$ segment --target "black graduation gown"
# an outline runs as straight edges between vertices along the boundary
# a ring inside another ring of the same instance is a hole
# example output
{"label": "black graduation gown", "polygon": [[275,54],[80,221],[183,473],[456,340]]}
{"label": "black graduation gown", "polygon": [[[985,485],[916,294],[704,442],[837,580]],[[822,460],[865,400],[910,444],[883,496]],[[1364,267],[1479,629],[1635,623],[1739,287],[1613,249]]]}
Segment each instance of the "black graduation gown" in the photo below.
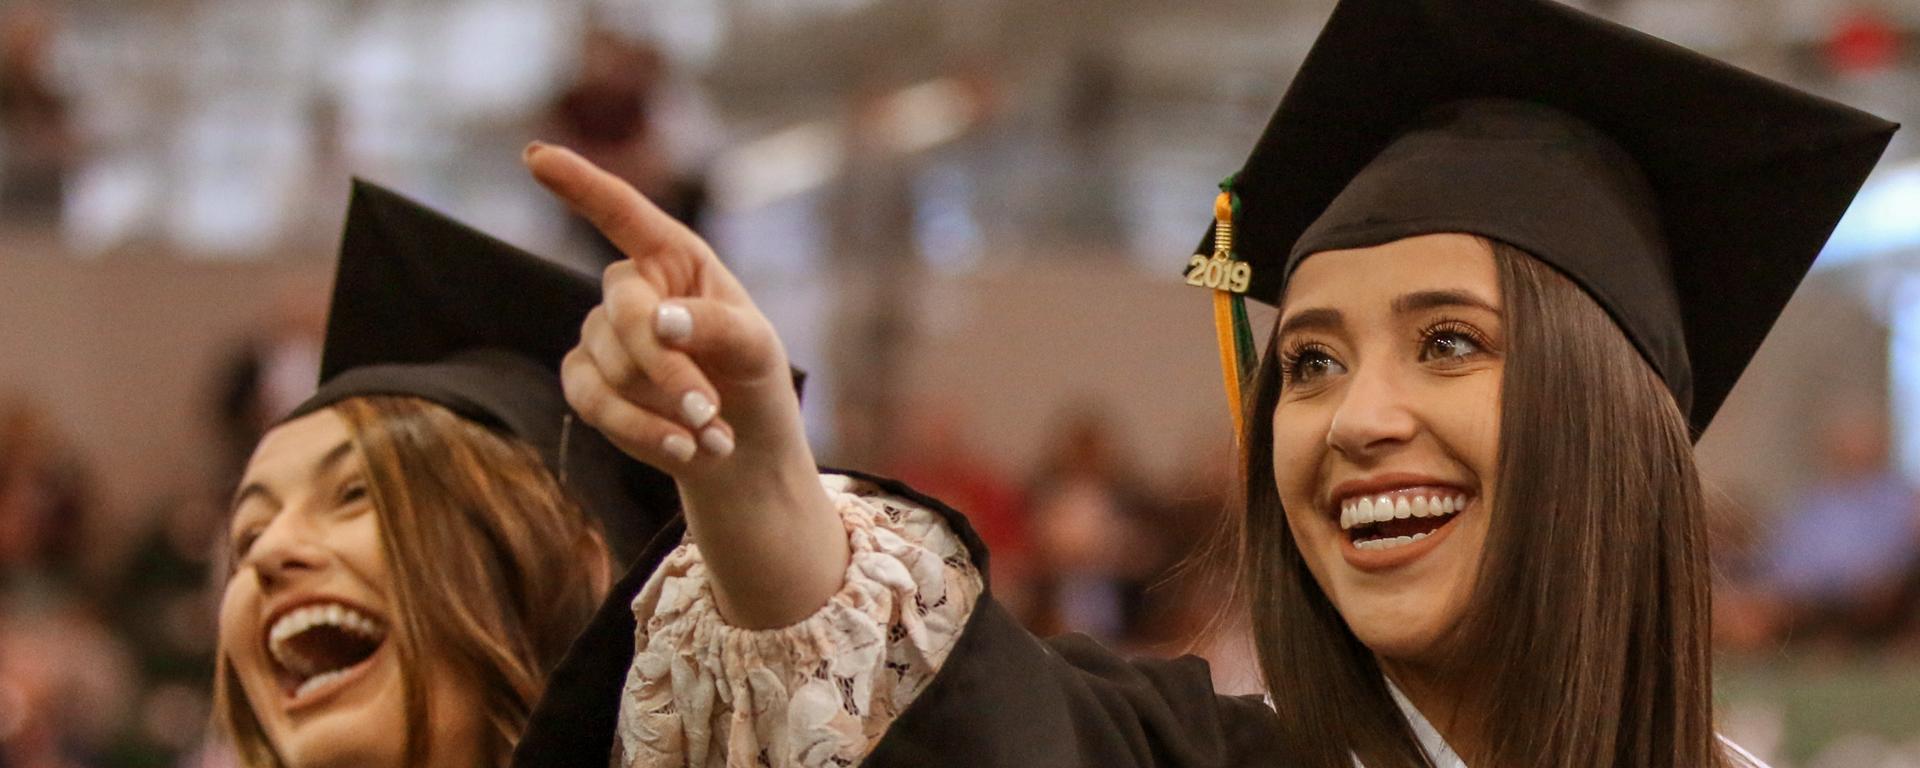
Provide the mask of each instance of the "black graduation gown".
{"label": "black graduation gown", "polygon": [[[872,767],[1087,768],[1226,768],[1284,766],[1275,715],[1258,696],[1230,697],[1213,693],[1207,664],[1199,658],[1124,660],[1080,634],[1039,641],[992,598],[991,589],[983,594],[942,669],[896,721],[862,765]],[[551,678],[513,757],[515,768],[606,766],[611,754],[621,692],[632,656],[635,624],[629,605],[653,570],[680,541],[685,527],[678,520],[661,533],[623,577]],[[987,573],[987,550],[960,513],[895,481],[836,469],[938,512],[963,540],[981,573]]]}

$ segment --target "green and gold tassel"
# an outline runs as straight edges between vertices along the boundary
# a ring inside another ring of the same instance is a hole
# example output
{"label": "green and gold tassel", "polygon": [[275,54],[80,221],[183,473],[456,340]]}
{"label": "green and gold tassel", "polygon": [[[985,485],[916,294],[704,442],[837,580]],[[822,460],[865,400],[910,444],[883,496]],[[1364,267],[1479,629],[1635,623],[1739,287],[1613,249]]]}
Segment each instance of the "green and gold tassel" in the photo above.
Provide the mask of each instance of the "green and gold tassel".
{"label": "green and gold tassel", "polygon": [[1245,434],[1241,388],[1251,379],[1257,359],[1243,294],[1250,282],[1251,268],[1240,261],[1233,247],[1234,224],[1240,212],[1240,199],[1232,190],[1234,176],[1220,183],[1221,191],[1215,202],[1214,254],[1209,262],[1224,263],[1218,273],[1223,278],[1202,283],[1214,289],[1214,314],[1225,392],[1231,412],[1237,444],[1243,442]]}

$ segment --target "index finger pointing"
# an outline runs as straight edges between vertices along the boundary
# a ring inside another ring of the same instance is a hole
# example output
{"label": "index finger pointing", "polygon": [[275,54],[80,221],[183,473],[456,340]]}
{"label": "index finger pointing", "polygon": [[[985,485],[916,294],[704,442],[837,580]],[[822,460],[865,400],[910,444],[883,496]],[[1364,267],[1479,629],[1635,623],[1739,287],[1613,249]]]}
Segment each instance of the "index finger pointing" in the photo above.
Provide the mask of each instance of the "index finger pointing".
{"label": "index finger pointing", "polygon": [[696,246],[699,242],[696,236],[625,182],[567,148],[536,142],[528,146],[523,160],[537,181],[591,223],[629,257],[644,255],[658,251]]}

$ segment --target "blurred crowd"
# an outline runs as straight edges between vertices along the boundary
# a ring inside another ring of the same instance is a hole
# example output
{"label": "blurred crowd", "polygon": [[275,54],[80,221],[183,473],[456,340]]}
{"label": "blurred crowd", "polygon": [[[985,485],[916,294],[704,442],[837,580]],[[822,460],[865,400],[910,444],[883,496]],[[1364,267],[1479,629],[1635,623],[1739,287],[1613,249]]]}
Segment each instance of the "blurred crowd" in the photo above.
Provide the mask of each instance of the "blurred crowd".
{"label": "blurred crowd", "polygon": [[1723,583],[1717,594],[1717,638],[1723,650],[1765,652],[1786,641],[1823,652],[1886,647],[1920,658],[1920,496],[1890,461],[1890,442],[1885,416],[1860,407],[1838,407],[1821,419],[1807,455],[1818,475],[1767,524],[1756,524],[1754,510],[1742,508],[1738,494],[1723,494],[1714,529],[1718,539],[1715,552]]}
{"label": "blurred crowd", "polygon": [[0,764],[8,768],[104,765],[125,766],[173,766],[199,748],[207,717],[215,632],[214,547],[224,530],[223,508],[211,495],[155,501],[151,525],[139,531],[104,527],[96,500],[95,477],[32,399],[0,400]]}

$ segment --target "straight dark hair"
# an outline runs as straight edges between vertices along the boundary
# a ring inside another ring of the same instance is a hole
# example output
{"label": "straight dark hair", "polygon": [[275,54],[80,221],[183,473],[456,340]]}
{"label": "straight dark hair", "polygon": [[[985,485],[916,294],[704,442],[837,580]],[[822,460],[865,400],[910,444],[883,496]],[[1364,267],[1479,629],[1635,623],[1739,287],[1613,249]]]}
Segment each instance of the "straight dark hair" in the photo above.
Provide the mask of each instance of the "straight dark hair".
{"label": "straight dark hair", "polygon": [[[1604,311],[1568,278],[1514,247],[1492,242],[1508,330],[1494,504],[1476,583],[1462,617],[1446,638],[1454,670],[1488,692],[1477,742],[1485,746],[1475,764],[1505,768],[1701,768],[1731,766],[1713,730],[1709,627],[1710,571],[1702,496],[1687,422],[1663,383]],[[1254,644],[1291,758],[1310,768],[1350,768],[1356,755],[1370,768],[1425,768],[1431,764],[1393,701],[1375,656],[1354,635],[1309,572],[1288,527],[1273,472],[1273,419],[1281,383],[1272,341],[1247,399],[1246,504],[1240,540],[1240,593],[1250,606]]]}

